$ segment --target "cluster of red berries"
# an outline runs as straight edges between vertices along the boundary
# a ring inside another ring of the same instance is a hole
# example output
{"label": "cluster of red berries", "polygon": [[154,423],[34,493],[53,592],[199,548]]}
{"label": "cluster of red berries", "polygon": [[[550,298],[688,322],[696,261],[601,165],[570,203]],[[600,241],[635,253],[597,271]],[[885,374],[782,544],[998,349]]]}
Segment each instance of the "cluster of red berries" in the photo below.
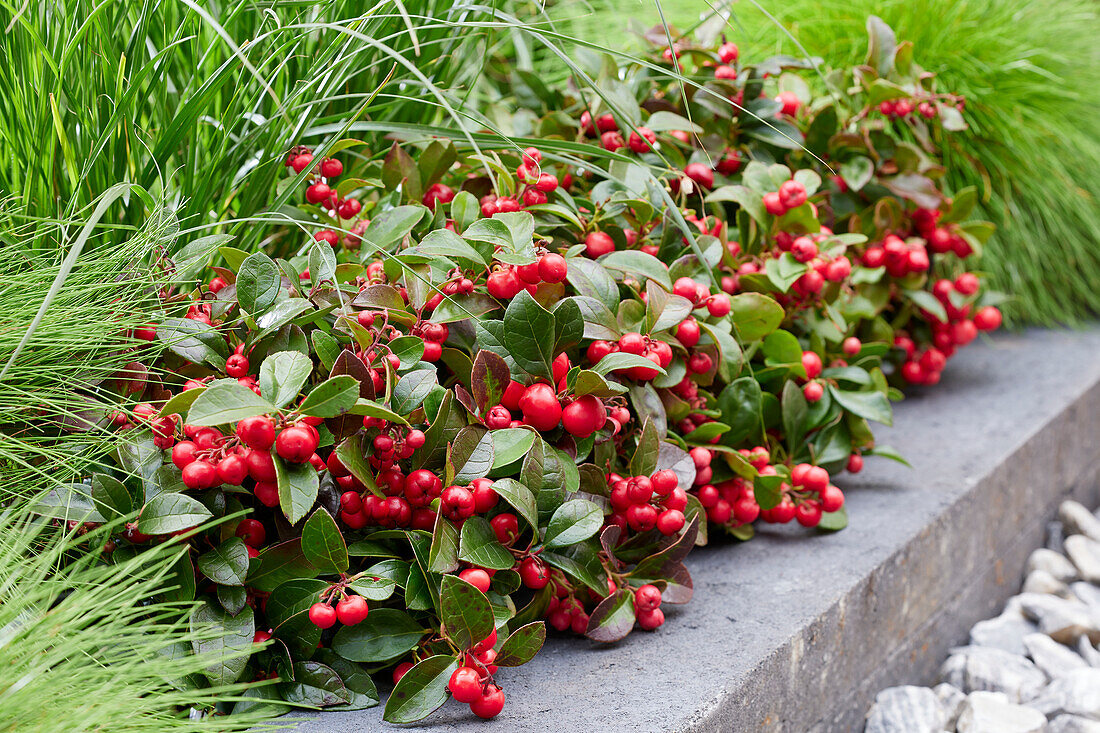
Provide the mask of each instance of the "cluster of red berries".
{"label": "cluster of red berries", "polygon": [[687,494],[679,485],[679,480],[675,472],[669,469],[662,469],[649,476],[624,477],[614,473],[608,474],[607,479],[610,489],[610,501],[612,512],[605,520],[605,526],[616,525],[624,530],[624,538],[628,528],[636,532],[642,532],[654,529],[667,536],[675,534],[681,530],[685,523],[684,511],[687,505]]}
{"label": "cluster of red berries", "polygon": [[[361,596],[347,593],[340,589],[341,599],[333,606],[330,601],[323,600],[313,604],[308,611],[308,617],[313,624],[322,629],[332,628],[337,621],[346,626],[356,625],[367,618],[369,611],[369,606],[367,600]],[[324,592],[322,598],[326,597]]]}
{"label": "cluster of red berries", "polygon": [[938,210],[919,208],[914,211],[912,217],[913,225],[919,235],[927,241],[929,247],[934,253],[941,254],[952,252],[961,259],[965,259],[973,253],[973,249],[969,242],[961,235],[954,224],[945,227],[937,225],[943,213]]}
{"label": "cluster of red berries", "polygon": [[799,181],[792,179],[782,183],[777,191],[764,194],[763,203],[767,212],[775,216],[782,216],[791,210],[799,207],[806,203],[808,196],[805,186]]}
{"label": "cluster of red berries", "polygon": [[[494,193],[486,194],[479,199],[482,216],[488,218],[495,214],[517,212],[527,207],[547,204],[550,194],[557,190],[561,184],[555,174],[541,170],[542,153],[537,148],[529,147],[522,153],[522,162],[517,166],[516,173],[517,185],[523,189],[519,198],[508,196],[499,196]],[[569,177],[567,173],[565,185],[569,186]]]}
{"label": "cluster of red berries", "polygon": [[[615,342],[600,340],[593,341],[587,348],[586,357],[593,366],[610,354],[620,352],[641,356],[663,369],[671,364],[673,357],[672,347],[666,342],[635,332],[626,332]],[[637,381],[650,381],[660,374],[659,370],[643,366],[636,366],[615,370],[616,373]]]}
{"label": "cluster of red berries", "polygon": [[[303,146],[297,146],[287,153],[283,164],[297,175],[308,169],[312,170],[313,178],[306,190],[305,197],[307,202],[314,205],[319,205],[339,221],[348,221],[355,220],[362,210],[362,202],[353,198],[342,198],[330,184],[345,172],[342,162],[334,158],[323,158],[318,165],[310,148]],[[314,239],[334,247],[338,246],[343,238],[347,247],[352,248],[358,247],[361,242],[359,236],[370,222],[365,220],[355,221],[352,231],[354,236],[350,235],[345,238],[337,230],[328,228],[320,230],[314,234]]]}
{"label": "cluster of red berries", "polygon": [[925,241],[919,238],[912,238],[905,240],[894,234],[888,234],[880,244],[876,244],[867,248],[863,255],[862,262],[867,268],[876,268],[884,266],[891,277],[901,278],[911,273],[927,272],[931,265]]}
{"label": "cluster of red berries", "polygon": [[[502,711],[505,703],[505,694],[492,678],[497,669],[493,663],[497,655],[493,647],[497,641],[497,633],[495,629],[486,639],[476,643],[469,649],[465,651],[464,664],[453,672],[448,682],[448,689],[455,700],[459,702],[469,704],[471,711],[480,718],[492,719]],[[394,674],[395,682],[400,679],[399,671],[404,674],[400,664]]]}
{"label": "cluster of red berries", "polygon": [[486,285],[488,293],[492,296],[501,300],[510,300],[525,288],[532,294],[536,293],[539,283],[561,283],[567,278],[568,266],[564,257],[556,253],[547,253],[540,256],[536,262],[521,266],[497,265],[487,278]]}
{"label": "cluster of red berries", "polygon": [[938,382],[948,359],[955,354],[957,348],[967,345],[975,339],[980,331],[993,331],[1002,324],[1002,315],[995,306],[984,306],[972,314],[972,306],[965,303],[957,306],[952,297],[963,299],[976,295],[980,288],[978,277],[971,273],[962,273],[955,281],[940,279],[933,286],[933,294],[942,305],[947,316],[946,322],[926,310],[921,310],[921,316],[931,324],[932,344],[919,351],[915,341],[906,333],[900,332],[895,336],[894,346],[903,350],[906,358],[900,369],[901,376],[909,383],[931,385]]}
{"label": "cluster of red berries", "polygon": [[[804,351],[801,358],[801,363],[806,374],[806,381],[803,387],[803,394],[808,403],[817,403],[824,395],[824,387],[818,379],[823,371],[823,364],[819,355],[812,351]],[[857,338],[854,343],[859,344]],[[847,345],[851,349],[851,344]]]}
{"label": "cluster of red berries", "polygon": [[918,114],[926,119],[934,119],[938,112],[935,104],[929,101],[922,101],[918,102],[909,98],[901,98],[893,100],[887,100],[880,102],[877,109],[883,115],[891,119],[907,118],[916,110]]}
{"label": "cluster of red berries", "polygon": [[665,620],[664,613],[660,607],[662,599],[660,590],[652,584],[646,584],[637,588],[634,592],[634,608],[635,620],[639,627],[649,632],[663,625]]}
{"label": "cluster of red berries", "polygon": [[160,416],[158,410],[148,403],[140,403],[134,406],[130,414],[120,410],[111,411],[109,417],[111,424],[121,430],[133,429],[139,426],[147,426],[152,430],[156,447],[163,449],[171,448],[175,444],[177,424],[178,420],[176,415]]}
{"label": "cluster of red berries", "polygon": [[[592,395],[585,395],[575,398],[559,397],[559,391],[566,392],[565,379],[570,367],[567,355],[562,353],[553,361],[553,376],[558,385],[558,390],[543,381],[527,386],[511,380],[501,398],[501,403],[490,408],[483,417],[484,424],[491,429],[497,429],[527,425],[543,432],[551,431],[561,425],[571,436],[583,438],[591,435],[603,427],[607,421],[608,411],[602,400]],[[512,417],[515,412],[522,414],[522,422]]]}

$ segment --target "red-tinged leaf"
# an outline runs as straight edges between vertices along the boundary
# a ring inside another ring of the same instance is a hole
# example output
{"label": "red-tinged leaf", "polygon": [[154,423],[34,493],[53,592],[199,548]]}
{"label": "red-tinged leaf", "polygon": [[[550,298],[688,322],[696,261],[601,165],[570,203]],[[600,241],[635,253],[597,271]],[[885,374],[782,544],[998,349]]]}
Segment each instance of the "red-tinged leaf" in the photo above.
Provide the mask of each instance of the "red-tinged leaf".
{"label": "red-tinged leaf", "polygon": [[633,592],[623,589],[609,596],[599,603],[591,614],[585,635],[594,640],[602,642],[612,642],[620,640],[629,634],[633,628],[635,621],[633,602]]}

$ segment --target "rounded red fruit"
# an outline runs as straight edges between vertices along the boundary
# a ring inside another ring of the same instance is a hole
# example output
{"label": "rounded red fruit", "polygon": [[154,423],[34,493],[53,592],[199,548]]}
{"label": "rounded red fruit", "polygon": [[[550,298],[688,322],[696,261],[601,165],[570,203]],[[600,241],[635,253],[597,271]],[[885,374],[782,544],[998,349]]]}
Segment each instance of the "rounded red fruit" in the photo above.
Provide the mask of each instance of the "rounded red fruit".
{"label": "rounded red fruit", "polygon": [[481,698],[482,692],[479,671],[473,667],[463,666],[453,672],[448,683],[448,688],[455,700],[464,703],[472,703]]}
{"label": "rounded red fruit", "polygon": [[576,437],[587,437],[602,427],[606,419],[606,410],[601,400],[592,395],[584,395],[564,408],[561,419],[563,425],[567,432]]}
{"label": "rounded red fruit", "polygon": [[355,625],[367,618],[369,610],[367,600],[361,596],[355,595],[349,595],[338,602],[335,609],[338,620],[345,625]]}
{"label": "rounded red fruit", "polygon": [[276,434],[274,422],[266,416],[256,416],[243,419],[237,423],[236,434],[243,443],[253,449],[265,451],[270,449],[276,440]]}
{"label": "rounded red fruit", "polygon": [[491,719],[495,717],[502,711],[505,704],[505,694],[499,687],[491,683],[486,686],[482,696],[470,704],[470,709],[474,714],[483,719]]}
{"label": "rounded red fruit", "polygon": [[615,250],[615,246],[614,242],[610,236],[603,232],[590,232],[585,239],[586,254],[593,259],[609,253]]}
{"label": "rounded red fruit", "polygon": [[539,590],[545,587],[549,581],[549,574],[544,563],[536,557],[528,557],[521,562],[518,571],[522,581],[525,586],[533,590]]}
{"label": "rounded red fruit", "polygon": [[519,401],[519,407],[523,414],[524,422],[538,430],[543,432],[555,429],[562,417],[562,408],[554,390],[550,385],[540,383],[529,386]]}
{"label": "rounded red fruit", "polygon": [[303,463],[309,460],[316,450],[319,442],[314,433],[303,427],[294,426],[283,429],[278,435],[275,442],[276,451],[283,459],[293,463]]}
{"label": "rounded red fruit", "polygon": [[485,570],[478,568],[469,568],[459,572],[459,578],[469,583],[483,593],[489,592],[491,580],[488,574]]}
{"label": "rounded red fruit", "polygon": [[327,604],[318,602],[312,605],[309,610],[308,615],[311,622],[316,626],[322,629],[327,629],[332,627],[337,622],[337,613],[335,609]]}
{"label": "rounded red fruit", "polygon": [[566,259],[557,253],[549,253],[542,256],[538,262],[538,269],[539,275],[543,281],[551,283],[558,283],[565,280],[568,272],[568,267]]}

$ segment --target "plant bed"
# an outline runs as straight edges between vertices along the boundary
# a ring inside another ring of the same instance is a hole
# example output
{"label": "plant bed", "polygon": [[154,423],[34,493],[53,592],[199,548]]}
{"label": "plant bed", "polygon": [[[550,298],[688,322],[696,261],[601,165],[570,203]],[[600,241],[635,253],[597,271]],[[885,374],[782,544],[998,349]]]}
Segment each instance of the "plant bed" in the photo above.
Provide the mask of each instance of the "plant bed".
{"label": "plant bed", "polygon": [[[190,242],[163,266],[190,285],[149,293],[161,315],[134,333],[135,360],[97,390],[134,401],[102,419],[126,435],[113,463],[92,467],[90,481],[45,496],[42,513],[97,522],[138,514],[103,552],[116,563],[151,543],[181,543],[173,600],[200,600],[191,621],[223,628],[225,648],[253,650],[205,673],[211,685],[255,680],[244,710],[291,705],[359,709],[380,704],[375,678],[395,682],[382,714],[389,723],[415,723],[456,697],[477,717],[493,718],[504,710],[501,670],[532,660],[551,628],[602,643],[622,642],[634,630],[655,631],[695,590],[684,560],[693,547],[729,537],[745,542],[761,531],[799,538],[796,563],[815,569],[819,553],[812,536],[846,527],[845,495],[832,478],[862,471],[864,456],[900,457],[875,437],[869,423],[889,424],[902,386],[938,383],[950,357],[1000,322],[997,299],[970,270],[992,227],[970,219],[975,191],[942,192],[937,142],[964,124],[959,101],[912,61],[912,49],[873,18],[868,65],[826,78],[828,89],[813,91],[806,62],[779,57],[744,66],[733,43],[715,47],[685,41],[621,71],[598,59],[601,86],[591,95],[540,89],[507,102],[542,135],[525,149],[482,150],[488,141],[451,130],[399,130],[388,152],[371,155],[366,142],[346,137],[279,155],[288,175],[279,200],[305,199],[282,210],[294,223],[274,228],[264,252],[240,251],[225,234]],[[691,78],[693,93],[674,103],[679,83],[650,77],[664,65]],[[140,346],[150,340],[164,349],[154,362]],[[764,581],[745,597],[772,589]]]}

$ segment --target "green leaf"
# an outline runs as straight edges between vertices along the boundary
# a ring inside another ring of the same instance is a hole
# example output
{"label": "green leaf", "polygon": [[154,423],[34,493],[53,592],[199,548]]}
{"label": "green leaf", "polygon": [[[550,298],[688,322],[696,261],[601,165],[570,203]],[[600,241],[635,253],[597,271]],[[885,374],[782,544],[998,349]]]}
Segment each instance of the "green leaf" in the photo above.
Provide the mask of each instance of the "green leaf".
{"label": "green leaf", "polygon": [[532,430],[525,428],[505,428],[490,432],[492,440],[494,457],[492,468],[494,470],[504,467],[524,457],[534,443],[536,435]]}
{"label": "green leaf", "polygon": [[266,547],[251,561],[247,581],[248,586],[262,592],[270,592],[289,580],[314,577],[319,573],[306,559],[302,551],[300,537],[288,541]]}
{"label": "green leaf", "polygon": [[514,560],[510,552],[497,539],[488,520],[480,516],[474,516],[464,522],[460,531],[459,560],[481,567],[499,570],[510,569],[514,564]]}
{"label": "green leaf", "polygon": [[845,410],[860,417],[887,425],[892,425],[892,409],[886,395],[878,391],[864,391],[860,392],[841,390],[830,385],[829,389],[832,396]]}
{"label": "green leaf", "polygon": [[521,626],[510,634],[501,646],[494,663],[501,667],[513,667],[522,665],[530,661],[543,645],[546,637],[546,627],[544,622],[538,621]]}
{"label": "green leaf", "polygon": [[279,687],[285,700],[296,705],[319,707],[326,707],[348,703],[351,697],[339,675],[331,668],[317,661],[294,662],[293,668],[294,676],[292,680],[286,680],[280,683]]}
{"label": "green leaf", "polygon": [[322,648],[315,651],[315,659],[333,669],[340,677],[350,698],[347,704],[339,707],[341,711],[358,710],[377,706],[381,700],[371,676],[358,665],[342,658],[330,650]]}
{"label": "green leaf", "polygon": [[554,340],[552,336],[556,332],[554,315],[544,308],[525,290],[521,291],[509,304],[504,315],[504,342],[512,357],[519,366],[527,372],[534,375],[552,379],[552,362],[554,358]]}
{"label": "green leaf", "polygon": [[480,217],[480,206],[476,197],[466,191],[459,191],[450,204],[451,217],[458,232],[463,232]]}
{"label": "green leaf", "polygon": [[770,282],[781,292],[787,292],[796,280],[808,271],[808,264],[797,262],[790,253],[787,252],[777,259],[768,259],[765,264],[765,272]]}
{"label": "green leaf", "polygon": [[336,417],[348,411],[357,404],[359,398],[360,386],[358,381],[350,375],[337,375],[326,380],[310,391],[302,401],[299,410],[302,414],[327,418]]}
{"label": "green leaf", "polygon": [[520,516],[533,528],[538,528],[537,513],[537,504],[535,496],[527,486],[512,478],[505,478],[494,481],[492,488],[496,493],[515,509]]}
{"label": "green leaf", "polygon": [[440,617],[444,632],[460,649],[466,649],[489,636],[494,629],[494,619],[490,602],[482,592],[466,581],[454,575],[443,575],[440,594]]}
{"label": "green leaf", "polygon": [[923,290],[905,290],[904,293],[906,297],[914,303],[917,307],[930,313],[943,324],[949,321],[944,305],[930,292]]}
{"label": "green leaf", "polygon": [[324,281],[335,282],[336,276],[337,261],[332,249],[329,245],[316,243],[311,246],[308,258],[308,264],[311,281],[316,284]]}
{"label": "green leaf", "polygon": [[390,341],[388,345],[392,353],[400,359],[400,369],[409,369],[423,358],[425,342],[421,337],[411,336],[401,336]]}
{"label": "green leaf", "polygon": [[568,258],[567,281],[579,295],[589,297],[602,303],[609,311],[614,312],[617,308],[620,302],[617,283],[604,266],[597,262],[585,257]]}
{"label": "green leaf", "polygon": [[438,229],[431,232],[415,247],[411,251],[421,254],[458,259],[473,263],[480,266],[487,266],[491,264],[491,260],[487,261],[478,250],[473,247],[457,234],[446,229]]}
{"label": "green leaf", "polygon": [[372,216],[370,223],[362,235],[362,241],[378,249],[388,249],[402,241],[411,231],[424,215],[426,209],[419,205],[408,205],[395,207]]}
{"label": "green leaf", "polygon": [[637,250],[618,250],[610,253],[600,258],[597,262],[605,268],[616,270],[635,277],[641,282],[650,279],[658,283],[666,290],[672,290],[672,285],[668,269],[660,260],[653,256]]}
{"label": "green leaf", "polygon": [[304,517],[313,506],[316,500],[319,488],[319,481],[316,469],[309,462],[298,464],[289,463],[275,455],[274,460],[276,468],[280,506],[289,523],[294,524]]}
{"label": "green leaf", "polygon": [[459,533],[455,526],[441,514],[437,514],[434,525],[431,548],[429,553],[428,570],[435,573],[451,573],[459,568],[458,555]]}
{"label": "green leaf", "polygon": [[737,294],[731,298],[731,319],[737,334],[742,343],[756,341],[763,338],[774,331],[782,322],[785,315],[783,308],[772,298],[762,293],[750,293]]}
{"label": "green leaf", "polygon": [[458,667],[458,660],[453,657],[445,655],[435,655],[421,661],[405,673],[395,687],[386,704],[383,716],[384,720],[393,723],[411,723],[425,718],[444,704],[448,698],[448,684],[450,677]]}
{"label": "green leaf", "polygon": [[318,508],[306,521],[302,529],[302,550],[307,560],[322,574],[331,574],[347,572],[349,565],[349,557],[345,541],[339,528],[332,516],[323,508]]}
{"label": "green leaf", "polygon": [[778,330],[765,337],[763,344],[763,352],[766,358],[765,363],[770,366],[780,366],[787,367],[799,376],[805,378],[806,374],[801,362],[803,351],[796,337],[788,331]]}
{"label": "green leaf", "polygon": [[643,356],[620,351],[606,355],[595,365],[590,370],[603,376],[613,371],[635,367],[641,367],[655,370],[660,374],[666,374],[665,370],[657,364]]}
{"label": "green leaf", "polygon": [[234,379],[216,381],[213,385],[206,388],[198,397],[187,412],[187,423],[202,426],[212,426],[236,422],[245,418],[277,412],[275,406]]}
{"label": "green leaf", "polygon": [[789,380],[784,383],[781,402],[783,427],[787,442],[789,454],[793,455],[797,453],[804,433],[809,406],[800,388],[793,381]]}
{"label": "green leaf", "polygon": [[736,445],[751,437],[758,434],[762,428],[761,421],[761,405],[762,393],[759,383],[752,377],[743,377],[733,381],[724,387],[717,400],[718,407],[722,412],[722,422],[731,426],[731,430],[725,434],[725,444]]}
{"label": "green leaf", "polygon": [[265,254],[258,252],[246,257],[237,274],[236,287],[236,296],[242,310],[255,317],[273,305],[278,298],[281,288],[281,276],[277,264]]}
{"label": "green leaf", "polygon": [[565,547],[579,543],[595,534],[603,524],[603,511],[598,505],[585,499],[576,498],[565,502],[553,514],[547,526],[544,538],[544,545],[549,548]]}
{"label": "green leaf", "polygon": [[427,396],[437,384],[436,370],[432,368],[409,372],[400,378],[394,388],[390,403],[393,411],[406,416],[421,405]]}
{"label": "green leaf", "polygon": [[156,332],[157,339],[163,343],[173,352],[183,358],[196,364],[205,363],[217,369],[224,367],[226,358],[230,355],[223,335],[214,327],[193,319],[181,318],[165,318],[157,325]]}
{"label": "green leaf", "polygon": [[587,637],[600,642],[610,642],[617,641],[628,635],[633,628],[635,620],[633,600],[633,593],[627,589],[622,589],[603,599],[590,614],[588,627],[585,633]]}
{"label": "green leaf", "polygon": [[387,421],[408,426],[407,420],[393,411],[374,401],[363,398],[359,398],[356,403],[348,412],[355,415],[361,415],[381,418]]}
{"label": "green leaf", "polygon": [[96,508],[104,517],[129,515],[136,510],[135,500],[123,483],[108,475],[96,473],[91,478],[91,496]]}
{"label": "green leaf", "polygon": [[873,161],[867,156],[857,156],[845,161],[840,165],[840,176],[852,191],[860,191],[873,179],[875,167]]}
{"label": "green leaf", "polygon": [[318,357],[324,369],[331,371],[340,353],[341,349],[339,343],[335,337],[328,333],[319,329],[316,329],[311,332],[311,340],[314,350]]}
{"label": "green leaf", "polygon": [[[190,617],[190,627],[193,633],[202,636],[191,643],[195,654],[210,657],[216,657],[217,661],[205,669],[204,673],[211,685],[215,687],[235,683],[240,677],[247,666],[255,632],[253,610],[247,606],[234,617],[207,601],[195,608]],[[210,630],[217,631],[216,635],[210,636]]]}
{"label": "green leaf", "polygon": [[385,662],[407,653],[417,645],[426,631],[407,612],[397,609],[381,608],[371,610],[366,619],[356,626],[344,626],[336,634],[332,643],[332,649],[346,659],[364,663]]}
{"label": "green leaf", "polygon": [[243,586],[249,569],[249,558],[247,548],[243,540],[237,537],[232,537],[213,549],[200,556],[196,563],[197,569],[205,576],[216,583],[229,586]]}
{"label": "green leaf", "polygon": [[261,392],[275,407],[282,407],[288,404],[297,396],[313,369],[313,363],[308,357],[296,351],[280,351],[267,357],[260,366],[259,383]]}
{"label": "green leaf", "polygon": [[467,484],[477,478],[485,477],[492,468],[494,460],[494,441],[491,433],[480,426],[467,426],[459,431],[452,445],[450,460],[455,472],[453,483]]}
{"label": "green leaf", "polygon": [[763,198],[759,193],[741,185],[729,185],[719,187],[704,198],[707,203],[720,202],[734,202],[738,204],[759,224],[765,224],[767,220],[767,213],[763,203]]}
{"label": "green leaf", "polygon": [[149,535],[160,535],[178,532],[196,527],[212,517],[212,513],[199,501],[187,495],[176,493],[163,493],[152,498],[143,508],[138,523],[139,532]]}
{"label": "green leaf", "polygon": [[651,475],[656,469],[660,446],[660,437],[652,419],[645,419],[643,428],[637,439],[637,445],[629,463],[632,475]]}

